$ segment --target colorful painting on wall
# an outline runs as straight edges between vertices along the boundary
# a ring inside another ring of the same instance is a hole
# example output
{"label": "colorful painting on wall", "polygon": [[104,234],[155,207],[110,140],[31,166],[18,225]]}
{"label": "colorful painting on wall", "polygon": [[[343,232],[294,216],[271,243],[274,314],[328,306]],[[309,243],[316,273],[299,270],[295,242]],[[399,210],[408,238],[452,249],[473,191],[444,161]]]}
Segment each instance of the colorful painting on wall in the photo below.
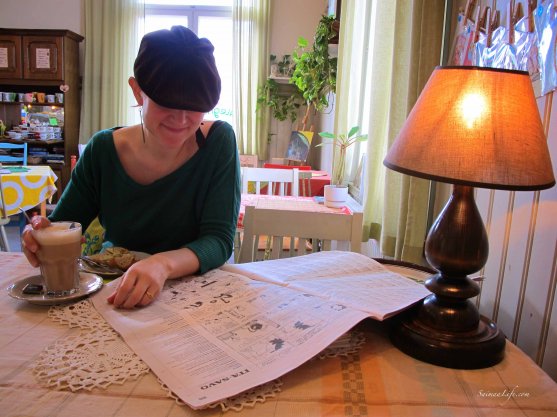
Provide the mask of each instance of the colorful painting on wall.
{"label": "colorful painting on wall", "polygon": [[293,131],[290,140],[288,148],[286,154],[285,159],[305,162],[308,156],[313,136],[313,132],[309,131]]}

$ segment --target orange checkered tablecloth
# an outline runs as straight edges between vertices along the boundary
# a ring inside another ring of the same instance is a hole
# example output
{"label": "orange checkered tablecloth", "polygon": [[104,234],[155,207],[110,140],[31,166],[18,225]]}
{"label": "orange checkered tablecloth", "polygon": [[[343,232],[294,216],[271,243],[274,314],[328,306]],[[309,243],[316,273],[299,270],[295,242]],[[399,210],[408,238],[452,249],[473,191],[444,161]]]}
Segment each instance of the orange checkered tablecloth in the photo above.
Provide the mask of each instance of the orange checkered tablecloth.
{"label": "orange checkered tablecloth", "polygon": [[[36,416],[109,416],[130,417],[144,416],[155,417],[171,416],[180,417],[275,417],[298,416],[310,417],[399,416],[425,417],[438,416],[530,416],[557,417],[557,384],[515,345],[507,341],[504,361],[494,366],[477,370],[455,370],[427,364],[405,355],[390,343],[387,331],[389,325],[369,319],[358,324],[357,330],[364,333],[366,341],[361,350],[345,355],[310,361],[282,377],[280,392],[240,411],[224,412],[219,408],[196,411],[169,398],[152,372],[121,384],[113,384],[103,389],[73,391],[52,389],[41,385],[33,373],[33,366],[45,348],[58,346],[60,341],[79,335],[80,330],[50,320],[47,306],[33,305],[11,298],[4,289],[0,294],[0,408],[3,417]],[[0,287],[5,288],[13,281],[38,272],[28,264],[21,253],[0,252]],[[122,314],[133,316],[133,310]]]}

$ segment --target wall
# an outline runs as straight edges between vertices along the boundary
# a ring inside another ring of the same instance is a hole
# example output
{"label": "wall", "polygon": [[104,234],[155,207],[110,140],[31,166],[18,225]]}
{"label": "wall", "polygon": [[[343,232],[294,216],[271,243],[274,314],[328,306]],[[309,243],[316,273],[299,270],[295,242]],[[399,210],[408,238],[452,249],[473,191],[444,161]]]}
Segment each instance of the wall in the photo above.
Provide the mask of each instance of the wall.
{"label": "wall", "polygon": [[46,29],[68,29],[81,35],[84,35],[84,30],[82,22],[82,0],[0,0],[0,27],[5,28]]}
{"label": "wall", "polygon": [[[490,246],[489,258],[482,273],[485,278],[479,300],[480,313],[496,321],[509,340],[516,344],[544,369],[557,382],[557,356],[554,352],[557,348],[557,301],[556,297],[557,269],[557,186],[541,192],[511,192],[477,189],[476,201],[488,230]],[[543,120],[549,120],[548,142],[555,174],[557,165],[557,99],[550,106],[550,97],[540,97],[537,102]],[[504,22],[508,0],[501,0],[496,3]],[[451,26],[456,28],[456,11],[465,4],[465,0],[459,0],[455,5]],[[483,7],[492,5],[491,1],[484,0],[477,2]],[[525,6],[527,0],[517,0]]]}
{"label": "wall", "polygon": [[277,55],[277,58],[281,58],[284,54],[291,54],[296,47],[298,38],[301,36],[311,41],[321,16],[327,12],[328,0],[271,0],[271,28],[270,53]]}

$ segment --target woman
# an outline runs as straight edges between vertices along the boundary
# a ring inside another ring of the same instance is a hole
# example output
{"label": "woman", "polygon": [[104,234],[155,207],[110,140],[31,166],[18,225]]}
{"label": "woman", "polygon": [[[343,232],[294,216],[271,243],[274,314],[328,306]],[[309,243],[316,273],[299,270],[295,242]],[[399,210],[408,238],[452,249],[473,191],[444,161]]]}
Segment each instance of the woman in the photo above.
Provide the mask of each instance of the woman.
{"label": "woman", "polygon": [[234,132],[225,122],[203,122],[203,115],[216,107],[220,94],[220,79],[216,67],[211,43],[206,39],[200,39],[187,28],[176,26],[169,30],[154,31],[144,36],[134,66],[134,75],[128,81],[142,113],[142,124],[133,126],[103,130],[93,136],[73,170],[71,179],[50,218],[35,217],[22,236],[22,245],[29,262],[36,267],[39,263],[35,254],[39,246],[31,234],[31,228],[45,227],[51,221],[68,220],[81,222],[84,230],[97,215],[105,230],[105,239],[115,246],[154,254],[132,265],[123,276],[117,289],[107,300],[117,307],[128,308],[148,305],[161,291],[166,280],[206,271],[220,266],[231,256],[240,202],[240,168]]}

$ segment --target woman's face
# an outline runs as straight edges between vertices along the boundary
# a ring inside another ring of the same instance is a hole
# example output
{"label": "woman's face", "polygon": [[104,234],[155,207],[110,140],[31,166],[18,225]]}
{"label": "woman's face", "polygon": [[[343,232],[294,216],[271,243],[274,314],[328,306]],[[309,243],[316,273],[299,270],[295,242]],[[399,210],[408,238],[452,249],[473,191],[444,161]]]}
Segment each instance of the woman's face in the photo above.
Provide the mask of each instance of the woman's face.
{"label": "woman's face", "polygon": [[143,107],[143,122],[145,130],[145,134],[154,138],[162,145],[169,147],[178,147],[182,145],[184,141],[193,136],[200,125],[204,117],[204,113],[192,111],[167,108],[159,105],[152,100],[144,93],[139,89],[134,89],[134,93],[138,102]]}

